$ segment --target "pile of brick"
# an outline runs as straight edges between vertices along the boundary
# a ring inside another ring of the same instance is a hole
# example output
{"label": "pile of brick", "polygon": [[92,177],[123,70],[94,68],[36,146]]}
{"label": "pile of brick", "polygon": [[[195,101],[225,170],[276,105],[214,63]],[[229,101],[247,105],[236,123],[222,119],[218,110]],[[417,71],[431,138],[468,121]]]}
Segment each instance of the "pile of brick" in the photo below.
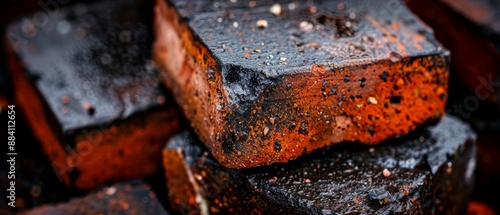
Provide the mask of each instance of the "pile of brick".
{"label": "pile of brick", "polygon": [[[35,208],[25,214],[218,214],[323,214],[464,213],[473,187],[475,163],[475,134],[468,125],[454,117],[445,115],[450,59],[450,53],[434,39],[432,30],[424,24],[399,1],[376,2],[367,0],[345,1],[211,1],[159,0],[155,2],[129,0],[125,1],[77,4],[62,9],[42,25],[32,18],[12,23],[7,30],[9,71],[15,91],[15,99],[56,172],[69,188],[89,191],[107,185],[104,189],[60,205]],[[153,191],[142,182],[122,183],[159,174],[165,175],[167,192]],[[162,195],[169,203],[161,205],[158,195]],[[184,116],[191,126],[183,126]]]}

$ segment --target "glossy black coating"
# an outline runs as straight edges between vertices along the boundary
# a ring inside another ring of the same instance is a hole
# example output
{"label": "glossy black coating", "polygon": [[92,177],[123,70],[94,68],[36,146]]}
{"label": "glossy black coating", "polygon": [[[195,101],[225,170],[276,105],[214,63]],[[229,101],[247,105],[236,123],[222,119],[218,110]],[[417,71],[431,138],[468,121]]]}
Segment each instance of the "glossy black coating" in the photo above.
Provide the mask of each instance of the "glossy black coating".
{"label": "glossy black coating", "polygon": [[[202,169],[208,174],[222,171],[239,180],[247,180],[254,187],[246,188],[248,193],[256,192],[264,194],[274,203],[294,209],[296,213],[319,214],[428,214],[432,212],[448,214],[464,213],[473,185],[473,175],[475,167],[475,134],[468,125],[451,116],[445,116],[438,124],[418,130],[405,137],[394,139],[374,147],[363,146],[350,143],[337,145],[321,150],[287,163],[240,170],[233,170],[220,167],[209,155],[204,153],[197,138],[186,132],[173,138],[167,147],[182,151],[185,161],[194,173]],[[215,177],[205,183],[201,182],[205,187],[220,183]],[[384,169],[391,173],[384,175]],[[224,180],[226,184],[233,182]]]}
{"label": "glossy black coating", "polygon": [[139,181],[133,181],[129,182],[125,182],[101,189],[86,196],[80,198],[76,198],[66,203],[59,204],[54,206],[41,206],[25,213],[28,215],[46,214],[57,215],[64,215],[68,214],[79,215],[104,214],[130,214],[165,215],[171,214],[164,209],[155,194],[150,188],[149,185]]}
{"label": "glossy black coating", "polygon": [[[223,1],[199,0],[195,1],[183,0],[172,0],[168,3],[173,4],[198,39],[209,49],[221,68],[225,88],[231,101],[244,112],[246,102],[254,100],[260,96],[262,90],[276,85],[284,75],[309,72],[312,65],[320,65],[333,72],[338,69],[352,65],[362,65],[390,58],[395,55],[401,57],[415,57],[447,53],[432,36],[432,31],[421,23],[404,5],[401,1],[375,1],[357,0],[351,1],[339,0],[293,1],[289,0],[269,1]],[[281,4],[281,14],[277,16],[269,11],[273,4]],[[268,27],[260,27],[256,24],[260,20],[265,20]],[[414,40],[416,36],[426,38],[419,41]],[[393,28],[392,24],[397,24],[399,28]]]}
{"label": "glossy black coating", "polygon": [[48,113],[54,120],[54,125],[59,127],[63,135],[71,134],[86,128],[98,127],[104,124],[123,119],[151,108],[160,106],[158,98],[164,95],[163,89],[160,85],[151,60],[152,24],[152,2],[148,1],[128,0],[119,2],[109,1],[94,3],[77,3],[65,8],[61,8],[57,13],[49,14],[48,19],[43,23],[34,19],[23,19],[10,25],[7,31],[12,39],[14,35],[22,39],[15,47],[16,52],[26,68],[26,74],[35,86],[46,105]]}
{"label": "glossy black coating", "polygon": [[[186,165],[187,170],[196,177],[195,181],[185,182],[188,183],[196,183],[201,189],[198,194],[202,197],[200,200],[201,204],[197,206],[181,202],[177,207],[181,214],[199,214],[204,206],[214,214],[302,214],[306,212],[299,208],[288,207],[275,202],[260,191],[254,189],[253,185],[249,182],[245,176],[240,174],[238,170],[233,170],[222,167],[207,153],[205,149],[193,143],[199,142],[198,138],[190,132],[183,132],[172,139],[166,147],[166,150],[182,151],[183,161]],[[165,171],[172,171],[179,174],[178,170],[169,170],[167,165]]]}

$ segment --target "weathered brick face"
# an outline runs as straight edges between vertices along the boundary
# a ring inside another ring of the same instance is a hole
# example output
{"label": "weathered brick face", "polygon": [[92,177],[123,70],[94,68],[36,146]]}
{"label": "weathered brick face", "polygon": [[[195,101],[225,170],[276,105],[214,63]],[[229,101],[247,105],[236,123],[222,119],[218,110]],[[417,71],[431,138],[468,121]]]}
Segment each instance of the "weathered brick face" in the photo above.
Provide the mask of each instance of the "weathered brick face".
{"label": "weathered brick face", "polygon": [[164,209],[156,195],[151,189],[149,184],[146,184],[140,181],[130,181],[106,187],[80,198],[75,198],[68,202],[62,203],[55,205],[45,205],[20,213],[23,215],[40,215],[49,214],[54,215],[77,214],[87,215],[94,214],[124,214],[137,215],[141,214],[146,215],[169,215],[170,213]]}
{"label": "weathered brick face", "polygon": [[464,214],[474,182],[473,176],[476,152],[474,143],[475,135],[469,126],[454,117],[445,116],[438,124],[421,129],[407,136],[375,146],[368,146],[345,143],[317,151],[284,164],[274,164],[268,166],[236,170],[220,166],[201,144],[196,135],[191,132],[184,132],[172,138],[164,149],[163,156],[170,202],[173,210],[181,210],[184,214],[208,212],[213,213],[278,214],[346,214],[353,212],[372,214],[433,214]]}
{"label": "weathered brick face", "polygon": [[[92,189],[105,183],[149,176],[157,172],[161,163],[161,149],[169,138],[179,129],[180,111],[169,96],[164,91],[151,62],[150,49],[152,40],[151,29],[152,15],[145,12],[152,8],[152,3],[139,4],[135,1],[125,1],[118,4],[109,1],[87,5],[88,11],[83,14],[75,14],[73,10],[63,9],[44,26],[33,25],[29,19],[11,24],[8,31],[26,39],[26,43],[14,44],[8,43],[8,61],[17,101],[26,118],[59,177],[70,187],[81,189]],[[68,26],[69,32],[62,32],[59,28],[50,25],[54,23],[62,23]],[[36,35],[26,36],[27,31]]]}
{"label": "weathered brick face", "polygon": [[[284,162],[330,144],[346,141],[376,144],[389,138],[406,134],[425,122],[437,119],[443,114],[447,95],[449,54],[433,38],[431,31],[410,13],[403,4],[371,3],[367,1],[345,2],[317,2],[309,4],[280,1],[281,6],[297,4],[293,9],[285,9],[277,16],[269,12],[270,3],[257,1],[255,6],[247,6],[248,2],[227,3],[223,2],[199,1],[191,2],[158,0],[155,7],[155,25],[156,39],[154,47],[155,60],[163,72],[164,82],[173,92],[195,130],[219,162],[224,166],[240,168]],[[265,27],[256,23],[263,20],[269,24]]]}

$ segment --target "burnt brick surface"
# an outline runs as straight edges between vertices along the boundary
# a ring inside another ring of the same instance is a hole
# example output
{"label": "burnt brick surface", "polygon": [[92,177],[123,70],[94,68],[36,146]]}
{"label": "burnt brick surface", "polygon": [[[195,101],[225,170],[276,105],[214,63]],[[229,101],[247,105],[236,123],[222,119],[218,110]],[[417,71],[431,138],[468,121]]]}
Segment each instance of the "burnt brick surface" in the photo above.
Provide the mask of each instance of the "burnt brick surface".
{"label": "burnt brick surface", "polygon": [[5,39],[7,44],[10,73],[15,88],[16,100],[59,176],[69,186],[81,189],[90,189],[104,183],[150,175],[157,171],[161,163],[161,149],[169,138],[179,127],[179,112],[159,81],[151,60],[152,22],[152,2],[129,0],[120,2],[108,1],[104,2],[72,5],[53,14],[43,26],[29,18],[11,24],[7,30]]}
{"label": "burnt brick surface", "polygon": [[[286,161],[330,144],[346,141],[376,144],[391,137],[402,136],[425,122],[434,120],[442,116],[447,95],[449,53],[434,40],[431,30],[424,25],[399,1],[385,1],[377,2],[360,0],[354,1],[257,1],[247,2],[207,1],[157,0],[155,8],[155,31],[154,58],[161,70],[166,84],[172,91],[195,130],[217,160],[224,166],[234,168],[251,167]],[[281,5],[281,14],[276,15],[268,11],[275,2]]]}
{"label": "burnt brick surface", "polygon": [[156,197],[156,194],[150,189],[148,185],[140,181],[133,181],[131,182],[118,184],[113,186],[107,187],[83,197],[74,199],[66,203],[62,203],[57,205],[46,205],[35,208],[25,212],[19,213],[25,215],[65,215],[69,214],[76,215],[115,214],[122,214],[137,215],[141,214],[154,215],[168,215],[170,213],[164,209]]}
{"label": "burnt brick surface", "polygon": [[[436,125],[418,130],[405,137],[393,140],[371,148],[366,146],[349,144],[341,144],[324,149],[285,164],[275,164],[268,166],[239,170],[227,169],[217,164],[192,133],[185,132],[173,138],[164,150],[164,163],[172,207],[196,213],[204,209],[213,212],[242,209],[247,209],[256,214],[269,212],[268,205],[276,204],[289,209],[298,214],[347,214],[351,213],[374,214],[464,214],[474,181],[475,157],[475,134],[466,124],[453,117],[446,116]],[[260,197],[260,201],[269,201],[265,206],[253,207],[253,203],[244,196]]]}

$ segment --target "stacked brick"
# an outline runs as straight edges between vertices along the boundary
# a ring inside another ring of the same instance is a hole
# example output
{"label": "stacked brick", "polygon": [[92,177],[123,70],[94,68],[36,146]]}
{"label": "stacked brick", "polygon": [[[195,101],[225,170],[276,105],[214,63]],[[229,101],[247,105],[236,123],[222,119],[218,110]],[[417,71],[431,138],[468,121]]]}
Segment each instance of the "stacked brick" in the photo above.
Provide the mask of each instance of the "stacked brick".
{"label": "stacked brick", "polygon": [[[56,172],[69,188],[93,190],[105,185],[115,184],[84,197],[54,206],[43,206],[26,212],[26,214],[168,214],[170,209],[176,214],[344,214],[348,213],[389,214],[451,214],[464,213],[472,190],[475,161],[475,135],[468,125],[453,117],[444,116],[447,99],[450,53],[435,40],[431,29],[424,24],[399,1],[301,1],[281,0],[272,2],[260,0],[254,1],[163,0],[147,1],[128,0],[119,2],[84,3],[68,7],[55,14],[45,26],[28,19],[10,24],[6,38],[9,69],[15,91],[15,98]],[[156,174],[165,175],[167,192],[159,192],[169,202],[159,201],[149,187],[141,182],[117,184],[132,179],[143,179]],[[181,127],[182,114],[189,120],[192,131]]]}

